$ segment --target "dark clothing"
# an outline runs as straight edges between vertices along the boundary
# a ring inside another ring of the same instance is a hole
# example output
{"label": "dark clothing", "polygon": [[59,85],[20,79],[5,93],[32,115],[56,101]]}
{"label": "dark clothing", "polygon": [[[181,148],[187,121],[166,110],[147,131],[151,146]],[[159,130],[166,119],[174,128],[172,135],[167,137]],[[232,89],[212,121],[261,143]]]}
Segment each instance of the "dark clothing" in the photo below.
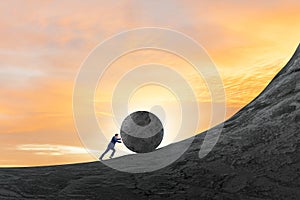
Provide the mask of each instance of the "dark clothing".
{"label": "dark clothing", "polygon": [[116,138],[116,136],[113,136],[111,140],[111,143],[115,144],[116,142],[121,143],[121,140],[120,142],[121,138]]}
{"label": "dark clothing", "polygon": [[110,156],[111,159],[114,155],[115,154],[115,150],[116,151],[114,147],[115,145],[111,142],[110,142],[107,147],[107,148],[104,152],[100,157],[99,159],[102,160],[105,154],[110,150],[112,150],[112,152]]}
{"label": "dark clothing", "polygon": [[110,157],[111,158],[113,157],[116,150],[114,148],[116,142],[121,143],[121,138],[116,138],[116,136],[113,136],[110,143],[108,144],[107,148],[103,154],[101,155],[99,159],[102,160],[105,154],[110,150],[112,150],[112,153]]}

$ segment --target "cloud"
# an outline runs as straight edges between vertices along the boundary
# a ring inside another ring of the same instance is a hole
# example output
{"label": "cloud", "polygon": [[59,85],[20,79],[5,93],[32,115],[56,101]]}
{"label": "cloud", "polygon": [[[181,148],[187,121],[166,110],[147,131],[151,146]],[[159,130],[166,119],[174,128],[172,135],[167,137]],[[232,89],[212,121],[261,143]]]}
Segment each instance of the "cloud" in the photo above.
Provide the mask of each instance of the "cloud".
{"label": "cloud", "polygon": [[62,145],[46,144],[21,144],[16,147],[17,150],[24,151],[31,151],[35,154],[38,155],[42,155],[59,156],[69,154],[86,154],[88,153],[86,149],[81,147],[73,146]]}
{"label": "cloud", "polygon": [[0,70],[0,76],[1,84],[6,83],[2,80],[9,81],[14,81],[13,85],[14,83],[15,85],[17,80],[18,81],[29,79],[35,77],[43,76],[45,74],[41,71],[36,69],[27,69],[23,67],[9,66],[4,67],[2,66]]}
{"label": "cloud", "polygon": [[228,105],[232,107],[236,107],[237,106],[242,107],[248,103],[256,97],[268,84],[272,79],[280,70],[284,66],[286,62],[284,59],[277,58],[276,60],[274,57],[274,61],[264,62],[259,62],[249,67],[241,69],[238,69],[235,71],[223,69],[222,74],[224,78],[224,83]]}

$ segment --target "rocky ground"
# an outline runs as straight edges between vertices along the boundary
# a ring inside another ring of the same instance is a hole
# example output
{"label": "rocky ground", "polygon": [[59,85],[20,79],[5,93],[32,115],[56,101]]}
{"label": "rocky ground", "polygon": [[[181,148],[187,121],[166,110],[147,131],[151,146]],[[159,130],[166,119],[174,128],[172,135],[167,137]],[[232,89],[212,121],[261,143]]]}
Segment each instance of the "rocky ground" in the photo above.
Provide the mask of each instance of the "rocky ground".
{"label": "rocky ground", "polygon": [[[278,74],[264,91],[257,98],[226,122],[219,140],[214,149],[205,157],[199,160],[198,153],[206,133],[198,134],[189,149],[174,163],[160,170],[148,173],[135,174],[116,171],[99,162],[47,167],[0,169],[0,199],[131,199],[254,199],[300,199],[300,55],[300,47],[282,71]],[[138,155],[132,155],[119,158],[107,162],[115,162],[121,165],[129,159],[138,159]],[[165,148],[170,152],[176,149],[177,143]],[[158,155],[163,149],[155,151]]]}

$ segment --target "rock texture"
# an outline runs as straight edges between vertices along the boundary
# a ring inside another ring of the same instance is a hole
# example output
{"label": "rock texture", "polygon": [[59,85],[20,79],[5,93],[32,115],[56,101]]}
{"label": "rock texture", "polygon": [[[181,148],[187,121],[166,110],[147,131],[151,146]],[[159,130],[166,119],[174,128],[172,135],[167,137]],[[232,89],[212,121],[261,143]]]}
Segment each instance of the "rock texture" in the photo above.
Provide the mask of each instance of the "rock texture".
{"label": "rock texture", "polygon": [[[0,199],[140,199],[250,199],[254,200],[263,199],[300,199],[300,87],[300,46],[297,51],[289,62],[262,93],[254,100],[226,122],[222,133],[218,142],[212,151],[203,159],[199,159],[198,152],[206,132],[197,135],[190,148],[174,163],[160,170],[149,173],[134,174],[116,171],[99,162],[77,164],[61,166],[26,168],[0,169]],[[128,159],[137,159],[139,155],[131,155],[115,159],[108,162],[117,162],[121,164]],[[179,143],[154,151],[158,154],[166,149],[171,153]]]}
{"label": "rock texture", "polygon": [[164,133],[164,129],[162,124],[158,117],[152,113],[147,111],[138,111],[133,113],[126,117],[122,123],[121,129],[120,131],[123,142],[125,146],[129,149],[134,152],[141,153],[145,153],[154,151],[158,147],[161,142],[163,138]]}

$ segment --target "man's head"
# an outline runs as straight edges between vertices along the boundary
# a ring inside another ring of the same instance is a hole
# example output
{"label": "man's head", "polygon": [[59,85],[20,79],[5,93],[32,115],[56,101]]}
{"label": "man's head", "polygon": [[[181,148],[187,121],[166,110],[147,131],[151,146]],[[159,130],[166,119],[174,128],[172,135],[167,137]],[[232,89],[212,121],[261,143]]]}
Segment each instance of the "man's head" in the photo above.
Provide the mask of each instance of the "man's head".
{"label": "man's head", "polygon": [[116,132],[115,137],[118,137],[119,134],[118,135]]}

